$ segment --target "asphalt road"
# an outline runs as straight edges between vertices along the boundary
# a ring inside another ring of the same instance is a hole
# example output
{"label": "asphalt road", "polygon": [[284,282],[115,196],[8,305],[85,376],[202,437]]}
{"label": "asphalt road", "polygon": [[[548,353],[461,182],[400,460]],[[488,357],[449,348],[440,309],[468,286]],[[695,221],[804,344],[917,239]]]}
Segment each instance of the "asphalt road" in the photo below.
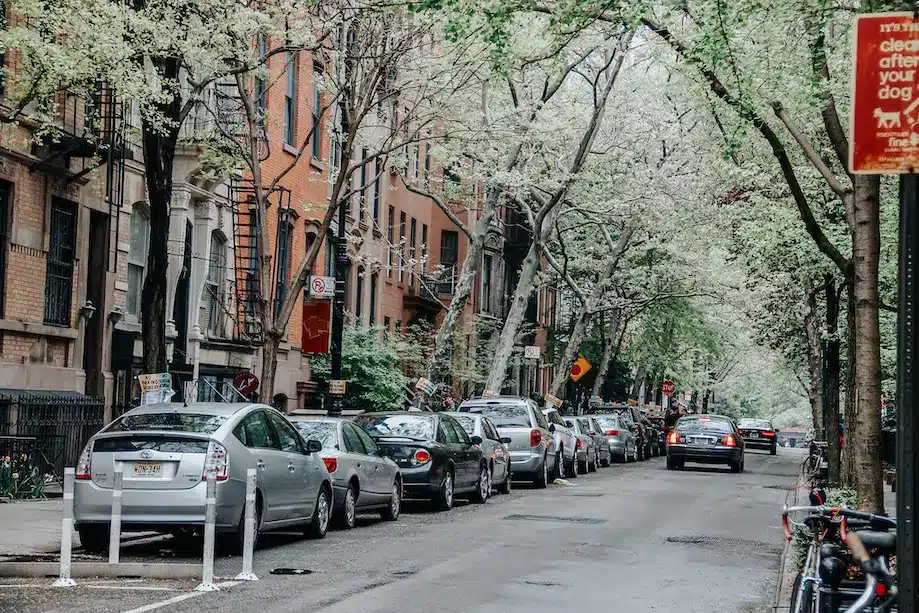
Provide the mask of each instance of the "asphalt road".
{"label": "asphalt road", "polygon": [[[61,591],[40,587],[0,588],[0,609],[22,613],[49,613],[55,611],[199,613],[202,609],[224,613],[415,613],[515,613],[519,612],[613,610],[619,613],[671,612],[676,613],[763,613],[771,611],[783,542],[780,521],[780,507],[801,463],[800,451],[780,449],[778,456],[748,450],[745,473],[733,474],[722,468],[691,467],[684,471],[667,471],[661,458],[638,464],[617,465],[542,491],[516,486],[510,496],[495,495],[485,506],[462,502],[450,513],[435,513],[422,506],[409,506],[396,524],[366,516],[353,531],[330,531],[324,541],[307,541],[293,535],[270,535],[256,553],[255,570],[261,581],[225,587],[221,592],[192,596],[188,584],[134,583],[117,590],[83,587]],[[157,555],[180,559],[192,555],[177,549],[167,540],[128,548],[125,559]],[[221,558],[216,565],[217,576],[232,577],[240,570],[240,558]],[[310,575],[272,575],[277,568],[307,569]]]}

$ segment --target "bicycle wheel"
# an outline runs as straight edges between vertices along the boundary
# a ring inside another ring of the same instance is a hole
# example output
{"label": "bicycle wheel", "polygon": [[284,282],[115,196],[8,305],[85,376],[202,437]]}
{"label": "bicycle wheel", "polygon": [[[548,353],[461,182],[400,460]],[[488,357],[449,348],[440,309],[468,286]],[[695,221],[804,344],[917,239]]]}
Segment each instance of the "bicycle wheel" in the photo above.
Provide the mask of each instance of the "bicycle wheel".
{"label": "bicycle wheel", "polygon": [[814,610],[813,593],[813,582],[805,582],[802,590],[803,571],[799,571],[795,579],[793,586],[791,604],[789,609],[789,613],[812,613]]}

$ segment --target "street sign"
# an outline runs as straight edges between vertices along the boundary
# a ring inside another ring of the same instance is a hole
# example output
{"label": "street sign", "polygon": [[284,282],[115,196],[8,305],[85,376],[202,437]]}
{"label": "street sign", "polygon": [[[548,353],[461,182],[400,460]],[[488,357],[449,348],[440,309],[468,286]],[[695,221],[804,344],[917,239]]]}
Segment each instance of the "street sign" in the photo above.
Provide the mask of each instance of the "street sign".
{"label": "street sign", "polygon": [[329,380],[329,394],[335,396],[342,396],[346,394],[347,382],[346,380]]}
{"label": "street sign", "polygon": [[309,300],[303,302],[303,321],[302,352],[323,354],[329,352],[330,338],[331,302],[324,300]]}
{"label": "street sign", "polygon": [[855,16],[854,35],[852,110],[849,167],[852,172],[865,174],[908,173],[919,168],[919,50],[919,19],[915,19],[913,11],[888,13],[864,14]]}
{"label": "street sign", "polygon": [[157,392],[163,390],[172,390],[172,377],[170,373],[158,373],[154,374],[142,374],[138,375],[138,380],[142,392]]}
{"label": "street sign", "polygon": [[253,373],[247,372],[237,374],[233,382],[234,387],[241,393],[245,395],[253,393],[257,390],[259,383],[258,377]]}
{"label": "street sign", "polygon": [[335,294],[335,276],[318,276],[312,275],[310,278],[309,289],[310,287],[310,296],[313,298],[332,298]]}
{"label": "street sign", "polygon": [[666,396],[670,396],[674,394],[675,388],[675,383],[671,380],[665,380],[662,385],[662,393]]}
{"label": "street sign", "polygon": [[433,382],[425,378],[419,378],[415,385],[415,389],[419,391],[424,391],[425,394],[432,396],[437,390],[437,385]]}
{"label": "street sign", "polygon": [[484,390],[482,396],[484,398],[488,398],[497,397],[498,393],[494,391],[490,390]]}
{"label": "street sign", "polygon": [[525,346],[524,355],[525,359],[529,359],[536,360],[540,359],[541,355],[541,347],[537,346]]}
{"label": "street sign", "polygon": [[557,408],[561,408],[563,401],[557,397],[550,394],[547,394],[544,396],[546,405]]}
{"label": "street sign", "polygon": [[582,355],[579,354],[578,358],[572,366],[570,373],[571,381],[577,382],[592,368],[592,364]]}
{"label": "street sign", "polygon": [[691,402],[692,397],[692,393],[691,391],[688,391],[684,392],[684,401],[687,403]]}

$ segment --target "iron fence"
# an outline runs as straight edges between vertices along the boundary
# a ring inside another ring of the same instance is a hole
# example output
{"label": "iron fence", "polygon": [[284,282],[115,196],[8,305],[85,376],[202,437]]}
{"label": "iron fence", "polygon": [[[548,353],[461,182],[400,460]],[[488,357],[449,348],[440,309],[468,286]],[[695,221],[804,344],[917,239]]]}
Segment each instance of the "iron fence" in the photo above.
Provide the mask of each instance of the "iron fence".
{"label": "iron fence", "polygon": [[23,393],[14,397],[0,396],[0,455],[10,455],[10,450],[14,447],[21,451],[24,445],[32,447],[32,453],[43,474],[51,474],[58,479],[62,478],[64,466],[75,466],[85,442],[103,426],[104,412],[103,399],[84,396],[61,396]]}

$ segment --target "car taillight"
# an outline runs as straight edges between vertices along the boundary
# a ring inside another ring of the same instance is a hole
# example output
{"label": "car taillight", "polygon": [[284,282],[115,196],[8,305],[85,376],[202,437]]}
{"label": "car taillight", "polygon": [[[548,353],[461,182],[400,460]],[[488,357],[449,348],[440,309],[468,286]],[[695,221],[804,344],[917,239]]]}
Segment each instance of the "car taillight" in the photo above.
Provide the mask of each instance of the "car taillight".
{"label": "car taillight", "polygon": [[731,447],[735,447],[736,445],[736,440],[733,434],[729,434],[724,437],[723,441],[723,445]]}
{"label": "car taillight", "polygon": [[775,432],[773,431],[764,431],[763,434],[764,436],[769,437],[773,437],[775,436]]}
{"label": "car taillight", "polygon": [[605,436],[619,436],[620,434],[619,430],[617,429],[611,429],[605,431]]}
{"label": "car taillight", "polygon": [[672,430],[669,434],[667,440],[667,444],[680,444],[680,438],[679,434],[676,430]]}
{"label": "car taillight", "polygon": [[420,466],[430,462],[431,458],[430,452],[426,449],[417,449],[414,454],[411,462],[413,466]]}
{"label": "car taillight", "polygon": [[883,597],[887,595],[888,591],[886,585],[882,583],[878,583],[875,587],[875,595],[878,597]]}
{"label": "car taillight", "polygon": [[211,440],[209,446],[205,464],[205,472],[201,480],[206,480],[207,471],[212,468],[215,470],[217,481],[227,481],[229,473],[229,461],[227,449],[221,444]]}
{"label": "car taillight", "polygon": [[539,446],[542,441],[542,432],[538,429],[533,429],[531,432],[530,443],[531,447],[535,447]]}
{"label": "car taillight", "polygon": [[576,448],[578,448],[578,449],[582,447],[582,443],[581,439],[577,439],[576,442]]}
{"label": "car taillight", "polygon": [[91,461],[93,445],[91,440],[83,449],[78,460],[75,471],[75,479],[80,480],[87,480],[91,479]]}
{"label": "car taillight", "polygon": [[337,469],[337,458],[331,457],[323,458],[323,462],[325,465],[329,473],[334,473]]}

